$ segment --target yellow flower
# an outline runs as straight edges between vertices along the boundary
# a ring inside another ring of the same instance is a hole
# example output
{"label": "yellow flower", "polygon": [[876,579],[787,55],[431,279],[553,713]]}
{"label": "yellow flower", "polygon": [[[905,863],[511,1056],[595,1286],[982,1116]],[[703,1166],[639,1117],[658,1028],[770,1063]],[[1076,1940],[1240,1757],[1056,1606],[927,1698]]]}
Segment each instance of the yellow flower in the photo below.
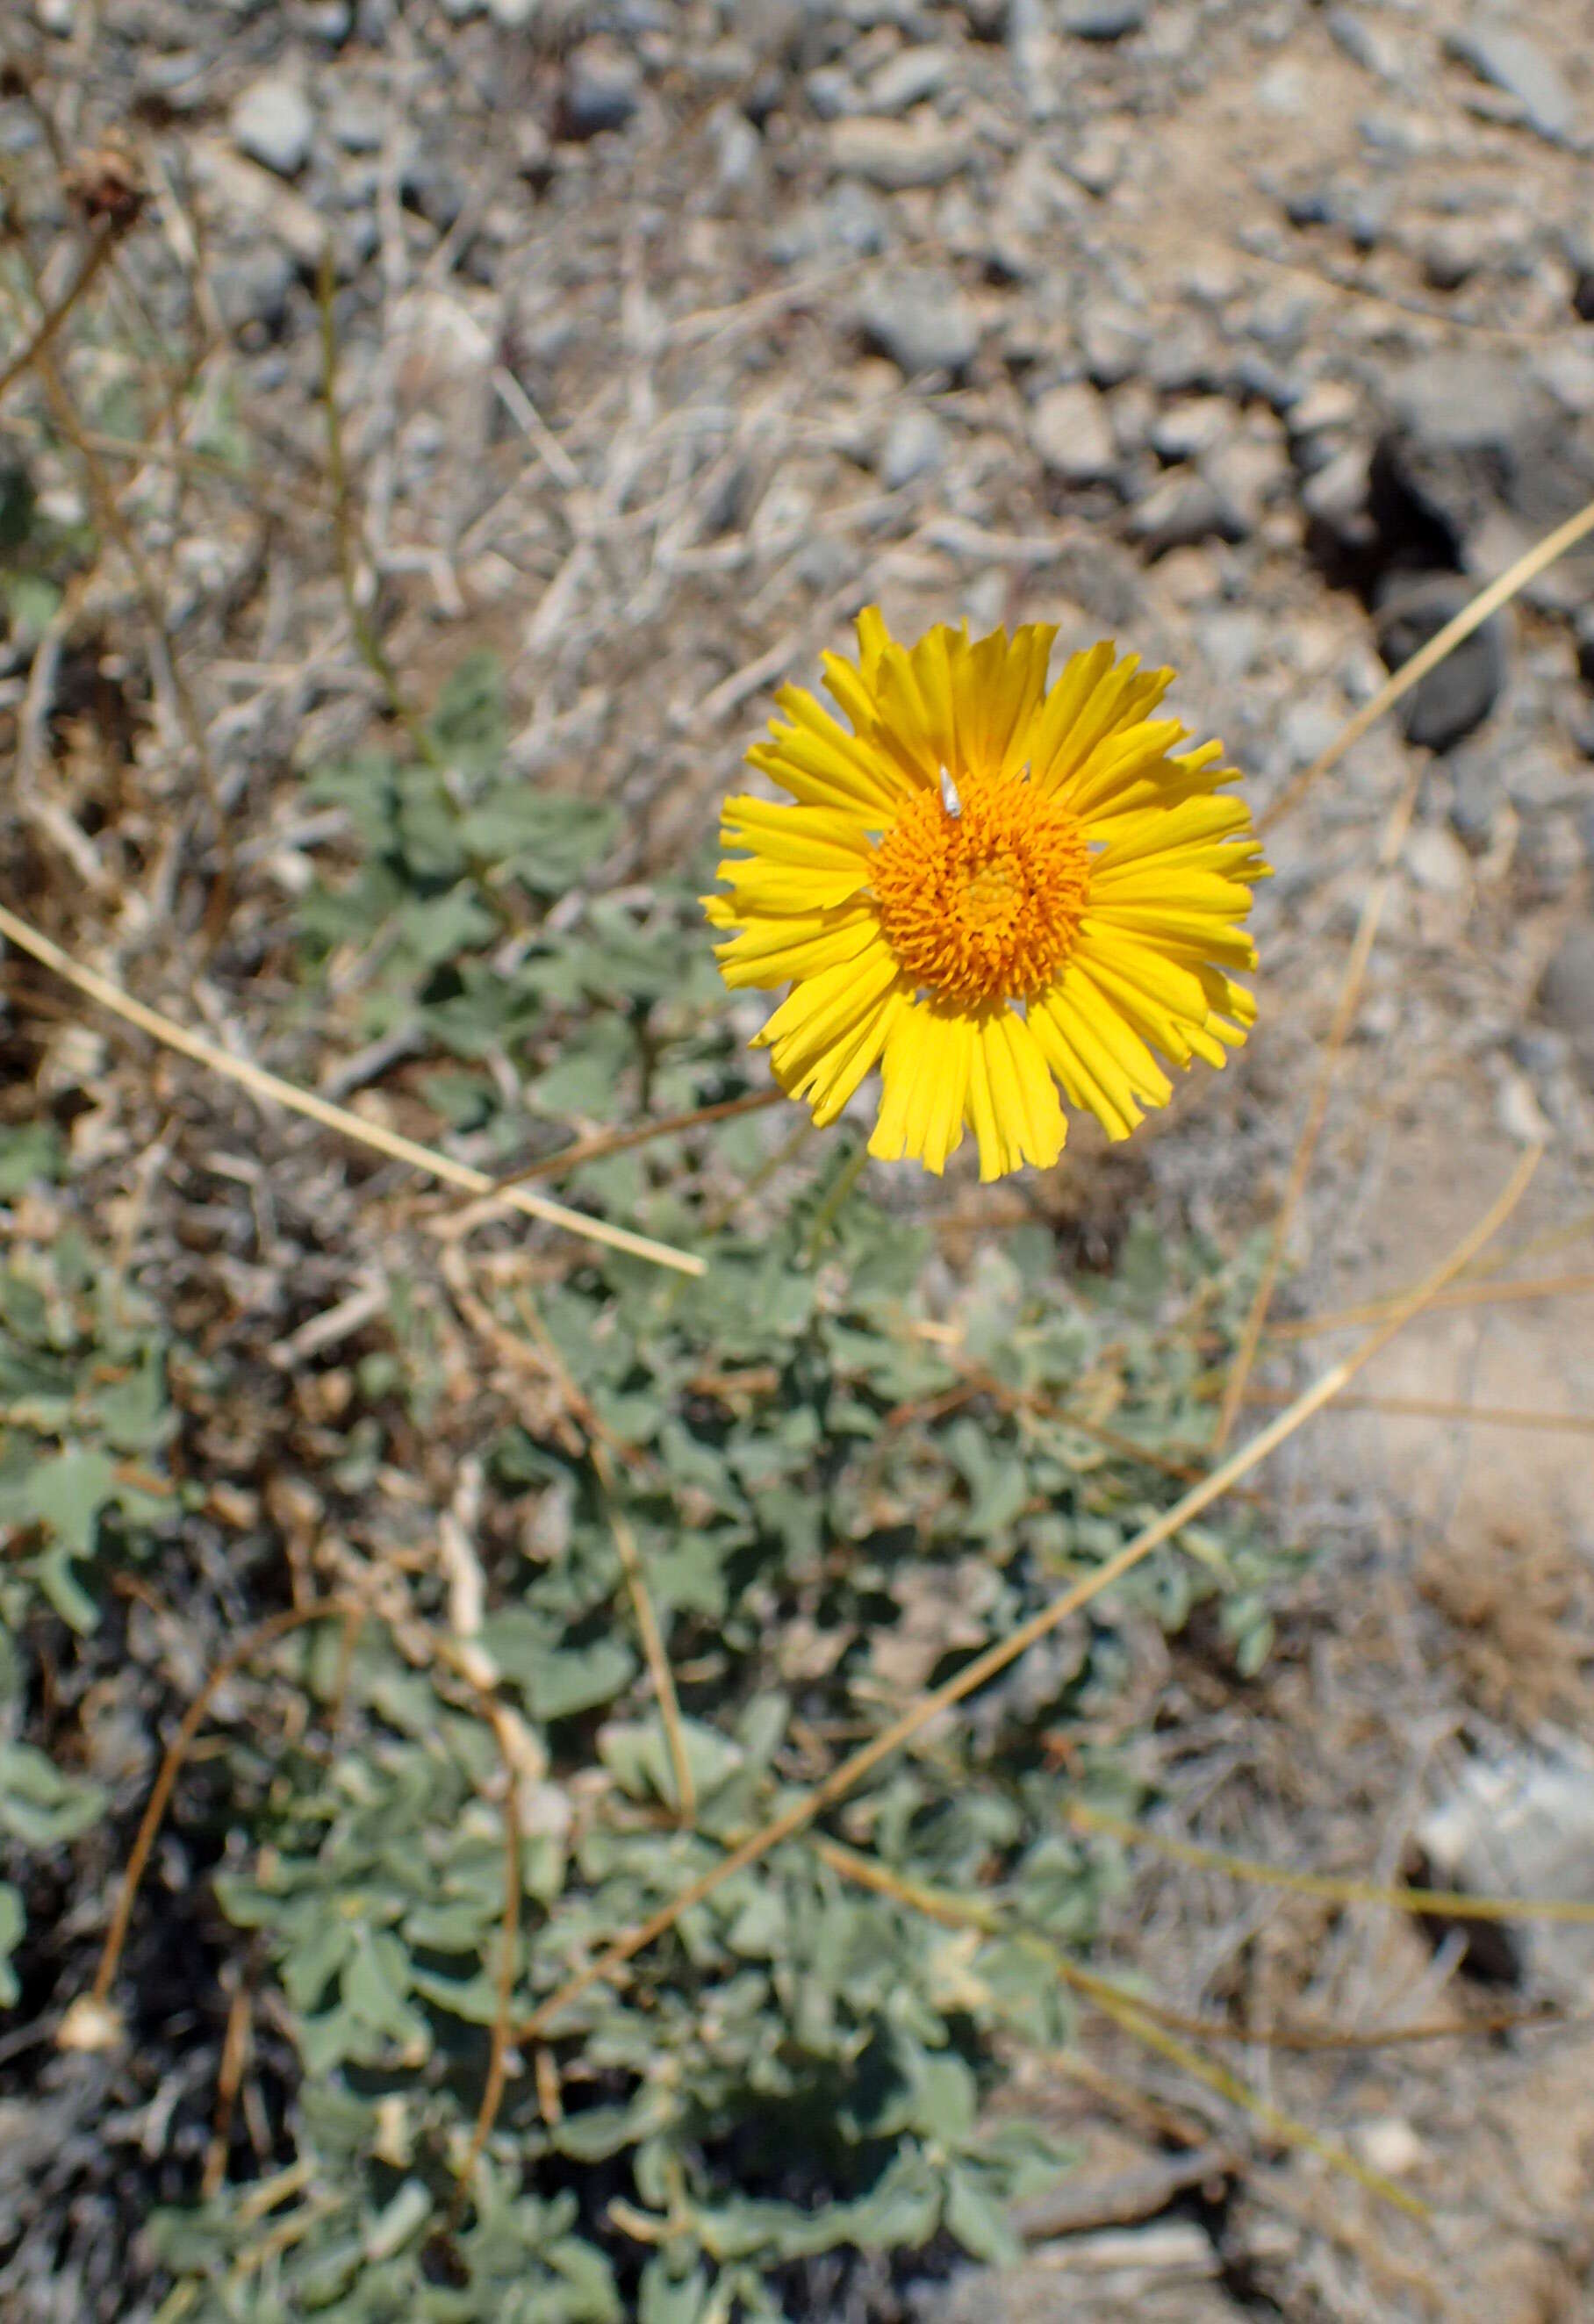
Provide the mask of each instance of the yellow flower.
{"label": "yellow flower", "polygon": [[1152,715],[1175,673],[1144,670],[1107,641],[1073,656],[1048,691],[1046,676],[1055,629],[1038,623],[979,639],[941,625],[907,650],[871,607],[859,617],[859,665],[826,655],[825,681],[852,731],[797,687],[777,697],[785,718],[748,756],[791,800],[733,797],[723,809],[724,892],[704,900],[713,926],[737,932],[716,950],[730,986],[792,989],[758,1035],[782,1088],[830,1123],[878,1063],[884,1089],[871,1154],[916,1159],[938,1175],[971,1125],[984,1179],[1059,1158],[1067,1129],[1057,1090],[1120,1139],[1172,1090],[1151,1049],[1184,1068],[1197,1056],[1217,1065],[1255,1019],[1255,1001],[1230,976],[1255,965],[1255,945],[1240,926],[1265,866],[1243,801],[1219,794],[1236,777],[1215,741],[1180,755],[1183,726]]}

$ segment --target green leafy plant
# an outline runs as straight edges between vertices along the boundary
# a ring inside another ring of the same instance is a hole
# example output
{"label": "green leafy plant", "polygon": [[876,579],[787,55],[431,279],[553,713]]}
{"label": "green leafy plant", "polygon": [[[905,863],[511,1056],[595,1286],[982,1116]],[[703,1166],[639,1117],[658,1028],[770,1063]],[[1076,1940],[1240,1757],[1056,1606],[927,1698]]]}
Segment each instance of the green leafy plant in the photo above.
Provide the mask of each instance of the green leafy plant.
{"label": "green leafy plant", "polygon": [[[153,2218],[148,2250],[170,2280],[163,2320],[433,2318],[454,2324],[720,2324],[804,2313],[805,2284],[841,2281],[861,2254],[1011,2254],[1010,2204],[1068,2164],[1044,2126],[989,2110],[1010,2045],[1068,2041],[1074,2001],[1034,1941],[1087,1948],[1119,1869],[1115,1849],[1069,1831],[1068,1798],[1123,1811],[1138,1797],[1132,1748],[1071,1741],[1065,1784],[1055,1740],[1110,1713],[1129,1678],[1128,1614],[1176,1628],[1213,1600],[1247,1667],[1262,1654],[1278,1555],[1240,1513],[1202,1528],[879,1771],[828,1823],[880,1876],[860,1886],[823,1834],[791,1840],[721,1885],[614,1982],[593,1984],[535,2045],[516,2030],[612,1938],[660,1909],[922,1692],[1107,1560],[1174,1496],[1181,1461],[1203,1433],[1203,1375],[1237,1325],[1246,1289],[1205,1247],[1131,1231],[1112,1274],[1073,1281],[1040,1224],[989,1234],[959,1268],[867,1181],[847,1130],[777,1200],[740,1200],[777,1167],[784,1131],[747,1118],[697,1150],[679,1141],[585,1165],[576,1187],[703,1252],[702,1279],[669,1277],[622,1256],[583,1256],[555,1272],[457,1259],[464,1315],[535,1397],[505,1383],[473,1404],[481,1608],[463,1665],[446,1580],[425,1563],[365,1621],[307,1625],[250,1682],[298,1712],[261,1722],[218,1703],[229,1807],[211,1892],[270,1987],[297,2073],[275,2152],[239,2148],[208,2199]],[[347,818],[297,930],[307,993],[334,992],[362,1038],[411,1030],[421,1093],[458,1134],[497,1152],[742,1089],[689,881],[601,898],[611,813],[509,772],[495,674],[477,662],[451,688],[432,727],[437,763],[373,758],[316,776],[312,792]],[[161,1462],[176,1422],[168,1375],[226,1396],[225,1367],[175,1349],[96,1250],[68,1237],[0,1284],[0,1510],[20,1532],[5,1609],[92,1621],[94,1575],[175,1510]],[[446,1426],[426,1303],[400,1268],[341,1388],[326,1488],[358,1497],[408,1429]],[[69,1847],[90,1794],[43,1797],[32,1761],[16,1762],[20,1841]],[[632,1612],[639,1586],[666,1640],[680,1710],[662,1705]],[[990,1900],[1000,1926],[945,1927],[913,1901],[926,1889]],[[1199,1306],[1202,1336],[1169,1328]]]}

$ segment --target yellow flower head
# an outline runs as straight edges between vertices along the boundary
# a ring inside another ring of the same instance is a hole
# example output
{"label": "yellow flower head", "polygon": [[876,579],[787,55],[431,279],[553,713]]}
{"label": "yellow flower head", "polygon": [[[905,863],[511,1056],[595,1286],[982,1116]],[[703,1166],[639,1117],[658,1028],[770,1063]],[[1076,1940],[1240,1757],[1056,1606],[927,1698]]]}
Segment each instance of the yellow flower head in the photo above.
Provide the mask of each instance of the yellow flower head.
{"label": "yellow flower head", "polygon": [[748,755],[791,799],[731,798],[723,812],[724,893],[705,899],[710,922],[733,933],[717,953],[730,986],[792,989],[758,1035],[783,1090],[809,1102],[815,1123],[832,1122],[877,1063],[884,1091],[870,1151],[882,1159],[916,1158],[937,1175],[972,1126],[984,1178],[1058,1160],[1067,1130],[1056,1087],[1119,1139],[1172,1092],[1151,1048],[1183,1068],[1198,1056],[1217,1065],[1256,1018],[1255,1002],[1230,973],[1255,966],[1255,946],[1241,927],[1254,881],[1267,873],[1244,802],[1220,794],[1235,775],[1216,742],[1180,755],[1183,726],[1152,715],[1175,673],[1144,670],[1107,641],[1073,657],[1048,691],[1046,676],[1055,629],[1039,623],[981,638],[938,625],[910,650],[892,640],[874,608],[859,617],[859,665],[826,655],[825,681],[852,731],[802,689],[784,688],[770,738]]}

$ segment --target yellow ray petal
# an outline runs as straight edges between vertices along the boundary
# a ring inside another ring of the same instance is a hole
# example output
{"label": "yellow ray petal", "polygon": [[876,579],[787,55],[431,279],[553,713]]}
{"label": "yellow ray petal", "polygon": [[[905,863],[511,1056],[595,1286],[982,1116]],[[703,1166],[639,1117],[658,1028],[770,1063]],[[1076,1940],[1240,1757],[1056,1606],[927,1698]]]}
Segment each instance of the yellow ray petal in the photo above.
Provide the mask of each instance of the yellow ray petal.
{"label": "yellow ray petal", "polygon": [[[1076,788],[1083,795],[1093,795],[1095,754],[1127,730],[1143,727],[1172,679],[1172,670],[1139,671],[1138,656],[1128,656],[1110,668],[1111,644],[1107,644],[1104,674],[1072,709],[1065,726],[1053,726],[1053,697],[1043,706],[1038,724],[1048,729],[1046,752],[1036,754],[1036,779],[1051,796],[1071,798]],[[1169,742],[1184,733],[1176,721],[1164,721]]]}
{"label": "yellow ray petal", "polygon": [[957,718],[964,687],[965,667],[969,650],[967,637],[941,623],[931,630],[910,652],[911,667],[926,717],[926,736],[937,770],[961,770],[964,762]]}
{"label": "yellow ray petal", "polygon": [[1057,628],[1052,624],[1027,624],[1015,633],[1005,675],[1005,688],[1012,711],[1003,733],[1003,717],[993,718],[990,740],[993,750],[1000,745],[1001,771],[1016,774],[1032,761],[1031,741],[1036,719],[1046,692],[1046,673]]}
{"label": "yellow ray petal", "polygon": [[734,858],[720,862],[715,875],[733,889],[729,899],[738,922],[760,915],[814,912],[845,904],[860,892],[867,879],[867,866],[860,865],[852,871],[834,872],[755,859]]}
{"label": "yellow ray petal", "polygon": [[862,1022],[898,979],[896,964],[884,943],[876,943],[860,955],[799,981],[754,1038],[752,1046],[770,1047],[777,1077],[788,1089],[804,1078],[830,1048],[852,1042]]}
{"label": "yellow ray petal", "polygon": [[723,810],[722,844],[730,848],[742,848],[767,860],[843,873],[861,865],[866,868],[872,851],[862,826],[852,817],[815,807],[768,802],[745,794],[728,798]]}
{"label": "yellow ray petal", "polygon": [[1191,849],[1200,853],[1213,848],[1240,848],[1239,834],[1249,839],[1250,812],[1242,798],[1209,795],[1152,809],[1142,808],[1092,820],[1086,825],[1091,838],[1101,847],[1097,862],[1100,868],[1119,868],[1152,856]]}
{"label": "yellow ray petal", "polygon": [[826,969],[854,959],[880,938],[877,919],[868,906],[819,914],[799,914],[753,918],[739,934],[714,949],[726,983],[733,989],[773,989],[793,980],[810,977]]}
{"label": "yellow ray petal", "polygon": [[822,1128],[834,1123],[865,1076],[879,1061],[898,1017],[912,1006],[910,996],[896,984],[861,1018],[851,1037],[825,1052],[790,1093],[808,1098],[815,1124]]}
{"label": "yellow ray petal", "polygon": [[975,1022],[970,1065],[967,1118],[978,1139],[981,1180],[989,1181],[1030,1163],[1041,1167],[1053,1167],[1062,1152],[1067,1129],[1044,1053],[1027,1024],[1011,1010],[1004,1008]]}
{"label": "yellow ray petal", "polygon": [[974,1033],[972,1020],[917,1003],[905,1008],[895,1019],[884,1054],[882,1105],[868,1151],[879,1159],[919,1159],[934,1175],[942,1176],[947,1159],[962,1141]]}
{"label": "yellow ray petal", "polygon": [[1051,1070],[1056,1074],[1071,1102],[1092,1112],[1113,1139],[1126,1139],[1142,1118],[1142,1106],[1165,1104],[1173,1089],[1144,1043],[1097,986],[1074,964],[1058,986],[1031,1007],[1029,1021]]}

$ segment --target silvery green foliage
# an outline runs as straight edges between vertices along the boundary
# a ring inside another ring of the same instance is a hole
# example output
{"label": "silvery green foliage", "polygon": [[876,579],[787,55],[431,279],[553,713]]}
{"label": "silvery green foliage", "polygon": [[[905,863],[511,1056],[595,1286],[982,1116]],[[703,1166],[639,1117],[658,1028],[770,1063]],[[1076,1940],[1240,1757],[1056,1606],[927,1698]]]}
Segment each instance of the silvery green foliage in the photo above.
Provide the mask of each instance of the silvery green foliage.
{"label": "silvery green foliage", "polygon": [[[1034,1938],[1088,1947],[1117,1858],[1069,1834],[1067,1798],[1133,1804],[1134,1751],[1092,1741],[1122,1695],[1130,1604],[1178,1628],[1199,1596],[1218,1601],[1243,1666],[1260,1659],[1277,1554],[1225,1518],[1147,1566],[877,1775],[823,1827],[908,1883],[1000,1907],[1003,1934],[953,1927],[851,1881],[805,1839],[790,1841],[698,1904],[616,1984],[595,1984],[555,2024],[544,2063],[519,2046],[468,2202],[454,2198],[484,2090],[502,1955],[505,1782],[498,1739],[468,1691],[410,1638],[367,1621],[350,1656],[338,1626],[301,1632],[277,1653],[274,1684],[306,1714],[266,1731],[223,1726],[235,1804],[213,1893],[290,2036],[299,2077],[268,2174],[238,2135],[222,2193],[152,2220],[146,2240],[189,2323],[714,2324],[805,2315],[805,2271],[847,2252],[1010,2252],[1009,2203],[1067,2166],[1046,2128],[986,2107],[1006,2048],[1068,2042],[1072,2004]],[[611,1938],[656,1910],[934,1683],[1112,1554],[1177,1489],[1064,1414],[1071,1398],[1154,1452],[1200,1443],[1211,1418],[1197,1388],[1244,1300],[1209,1252],[1131,1232],[1113,1275],[1070,1282],[1042,1226],[992,1234],[955,1275],[924,1232],[857,1186],[849,1132],[811,1149],[799,1193],[712,1225],[714,1187],[761,1164],[771,1125],[752,1118],[713,1132],[714,1181],[677,1141],[587,1168],[573,1194],[705,1253],[698,1282],[585,1252],[538,1293],[537,1320],[586,1410],[630,1452],[619,1485],[678,1676],[698,1808],[693,1831],[677,1828],[670,1755],[634,1639],[606,1493],[576,1435],[504,1401],[480,1456],[493,1547],[480,1646],[530,1742],[521,1777],[512,2015],[521,2021]],[[533,1124],[669,1111],[747,1085],[689,879],[606,898],[602,869],[620,831],[610,808],[508,770],[491,669],[466,669],[438,712],[439,767],[373,760],[318,778],[315,796],[345,809],[351,847],[302,901],[308,998],[334,957],[364,1038],[405,1030],[442,1123],[512,1168]],[[55,1254],[74,1287],[0,1285],[0,1508],[32,1523],[26,1582],[71,1620],[93,1620],[95,1558],[129,1553],[170,1507],[125,1482],[124,1452],[158,1480],[170,1416],[159,1335],[93,1296],[96,1258]],[[337,1489],[357,1495],[394,1407],[432,1425],[436,1363],[396,1285],[388,1348],[361,1358]],[[21,1796],[38,1845],[68,1846],[83,1802],[42,1798],[27,1759],[0,1802]],[[1162,1332],[1202,1286],[1209,1347]],[[505,1333],[527,1328],[511,1290],[482,1278]],[[440,1585],[419,1584],[419,1613],[447,1626]],[[0,1953],[16,1910],[0,1886]],[[546,917],[586,880],[592,899]]]}
{"label": "silvery green foliage", "polygon": [[[225,1912],[264,1943],[304,2070],[292,2122],[306,2228],[258,2268],[248,2260],[269,2230],[245,2185],[154,2230],[165,2263],[197,2289],[196,2318],[548,2319],[780,2318],[803,2263],[843,2248],[918,2251],[942,2238],[988,2257],[1009,2251],[1008,2204],[1067,2163],[1043,2129],[987,2113],[1001,2042],[1065,2043],[1072,2007],[1043,1954],[1015,1934],[981,1938],[854,1886],[801,1840],[731,1880],[636,1963],[623,1987],[595,1986],[561,2020],[551,2041],[563,2113],[548,2119],[530,2057],[517,2051],[476,2201],[451,2226],[452,2180],[484,2086],[503,1903],[502,1776],[492,1732],[462,1695],[371,1628],[342,1678],[333,1629],[303,1645],[299,1680],[315,1702],[343,1697],[337,1741],[312,1731],[216,1888]],[[625,1261],[579,1268],[543,1301],[543,1320],[584,1397],[650,1463],[624,1489],[684,1691],[697,1830],[675,1829],[669,1753],[631,1641],[607,1505],[586,1461],[511,1422],[491,1449],[491,1481],[539,1545],[536,1519],[557,1509],[558,1542],[498,1572],[481,1643],[548,1764],[522,1796],[515,2015],[521,2019],[611,1936],[656,1910],[926,1683],[1113,1552],[1166,1498],[1160,1480],[1038,1412],[1110,1363],[1124,1384],[1115,1426],[1156,1445],[1193,1432],[1193,1364],[1156,1345],[1162,1260],[1147,1246],[1091,1299],[1049,1277],[1039,1237],[980,1264],[960,1304],[977,1360],[1037,1409],[989,1405],[926,1427],[891,1416],[959,1385],[957,1366],[909,1328],[923,1308],[924,1242],[854,1192],[809,1257],[834,1157],[770,1239],[723,1235],[708,1277],[683,1287]],[[1109,1707],[1125,1669],[1112,1609],[977,1698],[963,1725],[883,1770],[832,1827],[910,1882],[998,1902],[1016,1930],[1088,1944],[1113,1856],[1067,1836],[1070,1790],[1123,1806],[1134,1799],[1132,1759],[1084,1747],[1065,1785],[1043,1738]],[[1176,1627],[1197,1592],[1255,1593],[1267,1567],[1244,1539],[1215,1533],[1128,1590]]]}

